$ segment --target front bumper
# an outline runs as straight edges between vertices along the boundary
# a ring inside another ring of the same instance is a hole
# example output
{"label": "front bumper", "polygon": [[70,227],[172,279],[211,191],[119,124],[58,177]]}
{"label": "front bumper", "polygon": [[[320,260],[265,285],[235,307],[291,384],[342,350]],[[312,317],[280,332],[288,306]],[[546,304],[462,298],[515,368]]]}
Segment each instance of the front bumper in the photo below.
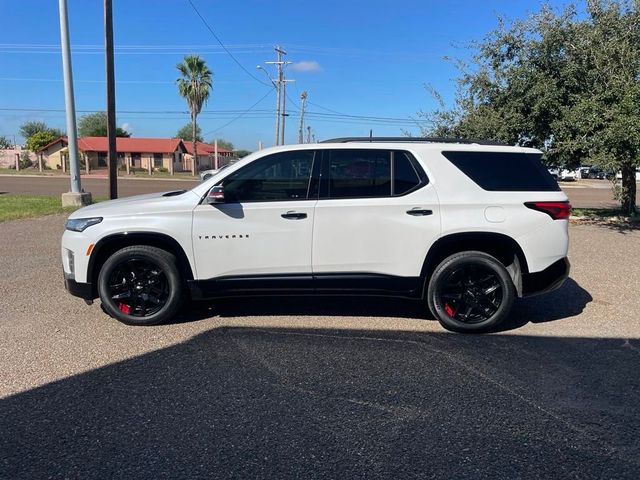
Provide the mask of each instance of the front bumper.
{"label": "front bumper", "polygon": [[73,276],[65,273],[64,277],[65,285],[66,290],[72,295],[83,299],[87,301],[90,301],[96,298],[93,287],[92,283],[83,283],[75,281]]}
{"label": "front bumper", "polygon": [[545,269],[539,272],[531,273],[522,275],[522,295],[523,297],[536,295],[546,293],[554,290],[560,287],[568,277],[570,272],[570,264],[568,258],[565,257],[555,262]]}

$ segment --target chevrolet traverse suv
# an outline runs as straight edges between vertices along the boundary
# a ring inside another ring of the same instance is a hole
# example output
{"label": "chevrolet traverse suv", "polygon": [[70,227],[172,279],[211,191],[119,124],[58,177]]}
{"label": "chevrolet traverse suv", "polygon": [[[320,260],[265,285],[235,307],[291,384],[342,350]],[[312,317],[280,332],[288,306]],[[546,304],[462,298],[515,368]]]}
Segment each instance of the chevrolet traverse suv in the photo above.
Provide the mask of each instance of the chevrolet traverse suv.
{"label": "chevrolet traverse suv", "polygon": [[62,240],[62,260],[67,291],[90,302],[99,297],[105,312],[124,323],[146,326],[165,322],[175,315],[185,298],[194,300],[246,295],[305,294],[400,296],[419,299],[448,330],[482,331],[494,328],[508,316],[515,299],[556,289],[568,277],[568,199],[540,161],[541,151],[477,141],[394,137],[390,138],[343,138],[320,143],[276,147],[259,151],[226,168],[191,190],[137,196],[95,204],[76,211],[69,217]]}

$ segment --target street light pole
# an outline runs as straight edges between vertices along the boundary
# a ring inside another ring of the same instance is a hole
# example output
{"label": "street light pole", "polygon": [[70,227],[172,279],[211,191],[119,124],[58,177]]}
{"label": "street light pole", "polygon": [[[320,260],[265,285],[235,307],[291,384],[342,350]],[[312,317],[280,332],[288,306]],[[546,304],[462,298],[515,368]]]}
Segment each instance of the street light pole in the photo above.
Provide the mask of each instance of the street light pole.
{"label": "street light pole", "polygon": [[72,69],[69,34],[67,6],[66,0],[59,0],[59,13],[64,86],[65,98],[66,125],[67,131],[69,160],[70,164],[70,175],[71,191],[62,194],[62,206],[81,206],[91,203],[91,194],[82,191],[81,184],[78,152],[74,94],[73,87]]}

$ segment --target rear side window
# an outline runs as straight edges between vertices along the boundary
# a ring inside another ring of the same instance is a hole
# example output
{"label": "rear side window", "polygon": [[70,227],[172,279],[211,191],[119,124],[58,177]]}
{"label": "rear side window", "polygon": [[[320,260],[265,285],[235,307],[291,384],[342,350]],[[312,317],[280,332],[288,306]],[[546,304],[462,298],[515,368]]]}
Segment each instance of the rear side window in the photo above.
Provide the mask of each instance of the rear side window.
{"label": "rear side window", "polygon": [[382,197],[391,195],[391,156],[390,151],[376,150],[336,150],[331,152],[329,164],[329,198],[345,198]]}
{"label": "rear side window", "polygon": [[326,150],[323,162],[322,184],[320,198],[363,198],[400,196],[411,192],[427,184],[429,179],[409,152],[400,151],[365,149]]}
{"label": "rear side window", "polygon": [[493,191],[560,191],[558,184],[540,162],[541,154],[529,153],[503,152],[442,151],[443,155],[472,180],[484,190]]}
{"label": "rear side window", "polygon": [[401,195],[419,186],[421,182],[420,176],[418,174],[406,152],[398,151],[394,152],[393,173],[394,180],[393,187],[393,195]]}

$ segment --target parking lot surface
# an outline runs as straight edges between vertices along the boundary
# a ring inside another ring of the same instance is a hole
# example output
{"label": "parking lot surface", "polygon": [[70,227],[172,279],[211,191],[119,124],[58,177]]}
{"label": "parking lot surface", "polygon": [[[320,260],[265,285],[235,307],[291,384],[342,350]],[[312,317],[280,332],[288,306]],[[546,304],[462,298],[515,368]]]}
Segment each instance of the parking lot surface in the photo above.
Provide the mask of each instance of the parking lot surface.
{"label": "parking lot surface", "polygon": [[578,478],[640,478],[640,255],[640,232],[593,226],[571,226],[572,277],[555,293],[519,301],[504,331],[489,335],[460,335],[444,332],[419,303],[388,299],[314,298],[241,299],[188,306],[172,325],[144,328],[126,327],[103,314],[97,301],[92,307],[64,292],[59,253],[64,216],[0,223],[0,478]]}

